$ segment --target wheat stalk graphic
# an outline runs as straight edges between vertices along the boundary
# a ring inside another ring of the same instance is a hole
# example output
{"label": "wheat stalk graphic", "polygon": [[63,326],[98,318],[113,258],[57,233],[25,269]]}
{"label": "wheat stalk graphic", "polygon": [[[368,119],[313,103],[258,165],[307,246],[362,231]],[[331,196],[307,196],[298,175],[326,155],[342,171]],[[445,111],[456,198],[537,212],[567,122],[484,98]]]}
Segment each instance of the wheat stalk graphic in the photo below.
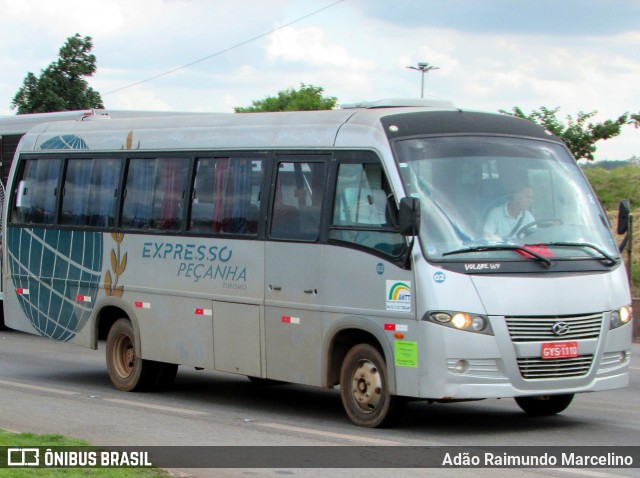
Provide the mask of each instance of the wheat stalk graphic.
{"label": "wheat stalk graphic", "polygon": [[127,135],[127,136],[123,145],[121,149],[125,150],[140,149],[140,141],[137,142],[137,145],[135,149],[133,146],[133,141],[134,143],[133,136],[133,130],[131,130]]}
{"label": "wheat stalk graphic", "polygon": [[116,248],[111,250],[110,254],[111,264],[111,271],[107,271],[105,275],[104,288],[107,296],[122,297],[124,290],[124,285],[118,285],[120,277],[125,271],[127,264],[127,255],[126,251],[121,257],[121,244],[124,239],[124,234],[120,233],[112,233],[111,235],[116,244]]}
{"label": "wheat stalk graphic", "polygon": [[[125,271],[127,264],[127,253],[121,256],[121,244],[124,239],[124,233],[110,233],[116,244],[116,248],[110,251],[111,271],[106,271],[103,286],[107,296],[122,297],[124,290],[124,286],[119,284],[120,277]],[[122,148],[128,150],[134,149],[133,130],[128,133]],[[139,140],[135,149],[141,148]]]}

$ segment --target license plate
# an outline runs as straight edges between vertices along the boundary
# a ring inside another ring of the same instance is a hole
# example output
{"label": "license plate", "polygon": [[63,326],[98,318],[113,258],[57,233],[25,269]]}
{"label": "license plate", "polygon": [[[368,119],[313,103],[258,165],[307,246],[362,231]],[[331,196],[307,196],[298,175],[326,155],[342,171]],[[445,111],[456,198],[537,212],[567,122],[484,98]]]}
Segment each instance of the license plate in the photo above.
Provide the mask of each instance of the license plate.
{"label": "license plate", "polygon": [[541,359],[547,359],[572,358],[578,356],[578,342],[574,341],[569,342],[559,342],[543,343],[541,349]]}

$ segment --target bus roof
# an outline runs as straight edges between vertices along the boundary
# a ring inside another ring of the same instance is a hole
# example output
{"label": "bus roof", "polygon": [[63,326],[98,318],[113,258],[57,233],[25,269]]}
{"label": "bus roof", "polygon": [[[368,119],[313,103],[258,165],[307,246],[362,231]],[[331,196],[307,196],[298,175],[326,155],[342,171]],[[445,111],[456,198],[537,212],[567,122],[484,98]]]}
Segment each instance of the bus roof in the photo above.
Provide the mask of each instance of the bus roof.
{"label": "bus roof", "polygon": [[[531,122],[504,115],[463,111],[456,108],[450,103],[441,102],[430,106],[395,106],[399,103],[395,100],[389,107],[380,102],[333,110],[266,113],[231,113],[172,116],[166,113],[160,116],[92,121],[54,122],[35,127],[24,137],[20,148],[22,152],[49,149],[89,149],[97,151],[133,150],[148,151],[232,149],[323,149],[335,147],[385,147],[390,137],[405,136],[412,129],[411,124],[418,124],[422,134],[442,134],[447,132],[445,128],[454,127],[452,133],[509,134],[550,139],[543,129]],[[399,134],[396,128],[386,131],[384,118],[397,118],[397,124],[402,125]],[[420,134],[414,126],[411,134]],[[465,131],[455,129],[460,123]]]}
{"label": "bus roof", "polygon": [[113,118],[135,118],[159,116],[172,116],[188,114],[192,115],[197,113],[170,112],[162,111],[141,111],[94,109],[81,110],[54,112],[12,115],[0,116],[0,135],[26,134],[33,127],[44,123],[64,121],[76,121],[106,117]]}

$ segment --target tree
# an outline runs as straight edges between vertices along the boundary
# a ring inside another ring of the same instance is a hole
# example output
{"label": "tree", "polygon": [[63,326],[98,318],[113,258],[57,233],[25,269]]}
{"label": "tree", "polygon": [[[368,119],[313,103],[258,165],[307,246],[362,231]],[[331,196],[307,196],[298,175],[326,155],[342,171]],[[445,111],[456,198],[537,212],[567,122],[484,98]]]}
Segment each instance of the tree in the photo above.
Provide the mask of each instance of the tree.
{"label": "tree", "polygon": [[575,120],[571,115],[566,116],[567,125],[557,118],[560,108],[550,109],[543,106],[527,115],[518,107],[514,107],[511,113],[500,109],[501,113],[523,118],[534,122],[542,126],[563,140],[572,153],[576,160],[583,159],[594,160],[593,154],[596,150],[595,143],[601,140],[606,140],[619,135],[623,125],[634,125],[637,129],[640,125],[640,113],[636,114],[625,113],[616,119],[597,123],[588,122],[589,119],[596,115],[597,110],[589,113],[579,112]]}
{"label": "tree", "polygon": [[77,34],[68,39],[59,51],[59,58],[42,71],[39,79],[30,71],[24,80],[23,84],[14,97],[11,104],[12,109],[17,109],[18,114],[86,109],[91,108],[104,108],[100,94],[92,89],[84,78],[92,76],[96,71],[96,56],[90,53],[93,47],[92,38],[87,36],[83,37]]}
{"label": "tree", "polygon": [[329,110],[335,107],[338,98],[332,97],[322,97],[323,88],[302,83],[299,90],[291,88],[285,90],[279,91],[276,97],[271,96],[261,100],[253,101],[252,106],[246,107],[234,107],[235,113],[260,112],[291,111],[312,110]]}

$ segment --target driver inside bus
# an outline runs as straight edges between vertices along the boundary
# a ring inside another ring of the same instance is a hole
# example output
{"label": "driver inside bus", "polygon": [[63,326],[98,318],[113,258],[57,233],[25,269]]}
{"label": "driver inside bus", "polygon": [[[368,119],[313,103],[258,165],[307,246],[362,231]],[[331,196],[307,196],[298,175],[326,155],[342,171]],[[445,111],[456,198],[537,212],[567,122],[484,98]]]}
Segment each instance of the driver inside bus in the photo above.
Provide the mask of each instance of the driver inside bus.
{"label": "driver inside bus", "polygon": [[504,204],[491,209],[488,214],[483,229],[483,233],[485,238],[493,240],[500,239],[507,239],[517,237],[519,232],[525,227],[535,222],[535,219],[529,210],[533,201],[533,190],[527,183],[519,183],[512,188],[513,192],[509,201]]}

